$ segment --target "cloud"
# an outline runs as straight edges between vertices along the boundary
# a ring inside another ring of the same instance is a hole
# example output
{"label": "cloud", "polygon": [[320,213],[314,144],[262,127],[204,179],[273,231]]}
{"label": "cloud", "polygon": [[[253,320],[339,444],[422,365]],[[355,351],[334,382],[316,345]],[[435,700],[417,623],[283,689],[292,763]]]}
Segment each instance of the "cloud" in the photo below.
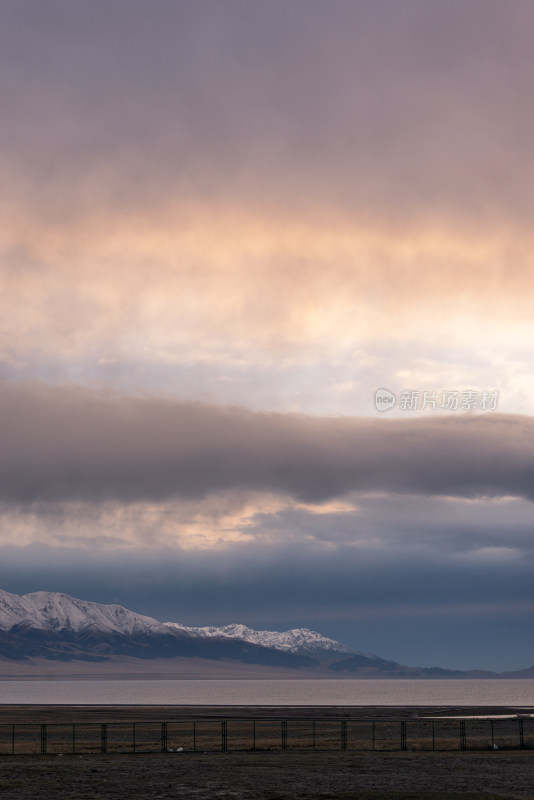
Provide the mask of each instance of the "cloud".
{"label": "cloud", "polygon": [[374,389],[383,384],[396,391],[412,388],[499,388],[504,411],[529,412],[533,407],[534,383],[530,367],[530,283],[527,239],[510,243],[505,236],[448,236],[431,232],[370,230],[344,224],[286,220],[226,210],[220,217],[190,210],[183,220],[177,210],[156,221],[154,213],[139,220],[117,214],[104,222],[77,225],[8,224],[0,248],[0,281],[2,285],[2,316],[0,322],[0,378],[113,387],[119,391],[176,393],[190,399],[242,405],[258,409],[316,413],[369,414]]}
{"label": "cloud", "polygon": [[522,101],[531,89],[532,57],[529,35],[534,17],[529,3],[515,2],[512,11],[496,0],[469,3],[420,0],[346,3],[309,0],[304,11],[299,4],[261,0],[252,6],[239,0],[206,3],[162,2],[148,13],[140,2],[112,2],[104,8],[91,4],[74,13],[66,0],[54,0],[45,6],[28,0],[21,6],[2,5],[0,97],[8,111],[4,131],[6,166],[19,177],[12,194],[21,197],[30,183],[37,202],[52,211],[91,207],[95,196],[111,204],[151,205],[167,195],[241,196],[241,204],[293,205],[307,197],[312,204],[337,206],[366,217],[423,218],[448,215],[460,223],[467,218],[498,220],[502,213],[528,226],[531,193],[529,181],[531,108]]}
{"label": "cloud", "polygon": [[[75,12],[66,0],[28,1],[0,7],[0,99],[6,120],[2,130],[0,268],[2,311],[0,322],[0,374],[17,379],[111,385],[123,391],[145,387],[262,408],[349,412],[356,401],[343,405],[342,384],[364,394],[373,388],[354,353],[378,359],[389,347],[412,375],[453,376],[454,386],[489,372],[489,387],[507,381],[508,411],[530,410],[534,391],[529,366],[532,229],[532,110],[527,102],[534,72],[530,36],[534,14],[529,3],[515,2],[512,11],[498,0],[442,3],[438,0],[308,3],[266,2],[161,2],[150,12],[137,0],[85,5]],[[275,392],[271,374],[256,388],[257,370],[282,370]],[[284,391],[291,368],[303,384]],[[312,382],[327,387],[318,399],[308,390]],[[221,386],[224,379],[240,383],[233,393]],[[215,372],[196,379],[193,369]]]}
{"label": "cloud", "polygon": [[249,491],[282,494],[307,503],[320,503],[356,490],[464,497],[491,496],[519,496],[531,499],[534,474],[533,421],[527,417],[494,414],[408,420],[323,418],[266,413],[152,398],[118,397],[93,394],[76,389],[54,389],[3,385],[0,397],[0,418],[9,422],[4,433],[0,461],[1,499],[16,503],[43,500],[162,500],[172,498],[199,498],[226,491]]}

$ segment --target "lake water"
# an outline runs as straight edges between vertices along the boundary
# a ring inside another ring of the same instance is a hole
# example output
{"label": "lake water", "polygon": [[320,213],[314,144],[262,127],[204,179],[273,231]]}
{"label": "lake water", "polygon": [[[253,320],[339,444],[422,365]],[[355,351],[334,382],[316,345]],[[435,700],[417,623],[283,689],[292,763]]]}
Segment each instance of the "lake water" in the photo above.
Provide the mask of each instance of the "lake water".
{"label": "lake water", "polygon": [[534,706],[534,680],[477,679],[463,680],[416,680],[294,679],[290,680],[141,680],[11,681],[0,681],[0,704],[69,704],[156,705],[213,705],[318,706],[425,705],[432,706],[469,705],[502,705],[522,707]]}

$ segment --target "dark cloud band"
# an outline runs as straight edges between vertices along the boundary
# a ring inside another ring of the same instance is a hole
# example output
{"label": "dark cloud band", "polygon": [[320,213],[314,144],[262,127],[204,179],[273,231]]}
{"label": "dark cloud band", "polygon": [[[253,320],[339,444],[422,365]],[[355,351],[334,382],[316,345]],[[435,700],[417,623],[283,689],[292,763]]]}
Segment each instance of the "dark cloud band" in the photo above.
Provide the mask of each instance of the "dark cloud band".
{"label": "dark cloud band", "polygon": [[0,456],[0,491],[2,500],[16,502],[43,500],[153,500],[202,497],[212,492],[238,489],[283,493],[307,502],[319,502],[353,491],[377,491],[465,497],[488,496],[532,496],[534,483],[534,422],[528,417],[495,414],[482,416],[430,417],[407,420],[390,419],[312,418],[299,415],[254,413],[241,409],[148,398],[100,396],[76,389],[51,389],[3,385],[0,395],[0,419],[4,420]]}

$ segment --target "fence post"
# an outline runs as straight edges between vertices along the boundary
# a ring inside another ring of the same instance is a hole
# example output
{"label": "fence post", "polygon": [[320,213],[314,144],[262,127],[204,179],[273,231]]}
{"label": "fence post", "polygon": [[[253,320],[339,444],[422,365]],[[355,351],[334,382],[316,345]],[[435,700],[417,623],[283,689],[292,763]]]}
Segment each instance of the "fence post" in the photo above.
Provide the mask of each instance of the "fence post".
{"label": "fence post", "polygon": [[495,721],[491,720],[491,735],[492,749],[495,749],[494,727],[494,722]]}
{"label": "fence post", "polygon": [[519,737],[519,745],[522,750],[524,747],[524,728],[523,719],[518,719]]}
{"label": "fence post", "polygon": [[432,751],[435,751],[435,723],[436,722],[432,721]]}
{"label": "fence post", "polygon": [[466,733],[466,724],[464,720],[460,720],[460,749],[462,750],[466,750],[467,748]]}
{"label": "fence post", "polygon": [[106,753],[107,751],[107,724],[102,722],[101,727],[101,753]]}
{"label": "fence post", "polygon": [[168,746],[167,723],[162,721],[161,726],[161,748],[162,752],[167,752]]}
{"label": "fence post", "polygon": [[406,751],[407,747],[406,726],[406,721],[401,721],[401,749],[402,751]]}
{"label": "fence post", "polygon": [[40,740],[41,751],[41,755],[46,755],[47,735],[47,729],[46,724],[41,724],[41,728],[40,731],[41,735]]}
{"label": "fence post", "polygon": [[222,752],[227,752],[227,723],[226,721],[222,721],[222,728],[221,730],[222,740],[221,744],[222,748]]}
{"label": "fence post", "polygon": [[287,748],[287,720],[282,720],[281,723],[281,732],[282,750],[286,750]]}

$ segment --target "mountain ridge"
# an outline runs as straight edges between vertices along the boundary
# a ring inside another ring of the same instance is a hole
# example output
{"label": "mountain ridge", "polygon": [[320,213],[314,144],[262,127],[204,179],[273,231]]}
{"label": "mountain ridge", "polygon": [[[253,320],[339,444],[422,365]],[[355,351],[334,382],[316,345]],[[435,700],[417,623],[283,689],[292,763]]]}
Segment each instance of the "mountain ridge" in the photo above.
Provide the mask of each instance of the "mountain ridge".
{"label": "mountain ridge", "polygon": [[240,624],[232,624],[220,627],[215,626],[193,627],[174,622],[161,623],[155,618],[133,612],[117,604],[101,604],[91,601],[84,601],[66,594],[41,591],[21,595],[11,594],[0,589],[0,631],[21,633],[25,631],[43,631],[66,634],[94,631],[104,634],[135,636],[157,633],[163,635],[172,634],[183,639],[223,639],[236,640],[293,654],[334,653],[349,655],[353,653],[350,648],[315,631],[303,628],[284,632],[268,631],[257,631]]}
{"label": "mountain ridge", "polygon": [[182,670],[184,660],[209,662],[222,661],[274,668],[288,668],[292,671],[303,669],[316,676],[372,678],[450,678],[471,677],[534,678],[534,666],[527,669],[497,673],[485,670],[456,670],[437,667],[410,667],[375,655],[354,651],[343,644],[304,627],[282,632],[251,629],[242,624],[196,627],[174,622],[160,622],[154,618],[134,612],[117,604],[106,605],[78,599],[62,593],[40,591],[19,595],[0,590],[0,658],[19,663],[42,659],[52,662],[84,661],[89,663],[128,659],[180,661]]}
{"label": "mountain ridge", "polygon": [[212,626],[198,627],[184,626],[179,623],[171,622],[166,622],[165,625],[196,634],[205,638],[229,638],[238,639],[287,652],[299,653],[314,656],[322,656],[334,654],[351,655],[355,652],[348,647],[315,631],[305,628],[292,629],[287,631],[281,632],[266,630],[255,630],[241,624],[234,623],[223,626]]}
{"label": "mountain ridge", "polygon": [[[300,647],[274,646],[276,637],[273,631],[268,643],[250,629],[248,638],[240,638],[211,627],[208,635],[176,623],[162,623],[154,618],[139,614],[116,604],[106,605],[77,599],[65,594],[41,591],[22,595],[13,594],[0,590],[0,656],[18,660],[43,656],[51,660],[104,660],[115,655],[126,655],[141,658],[169,658],[174,656],[199,657],[210,659],[230,658],[246,663],[295,667],[312,666],[317,662],[305,650],[303,643],[306,638],[305,629],[300,629]],[[317,642],[324,641],[329,647],[336,646],[350,652],[347,648],[314,632],[307,632],[312,636],[314,653],[321,649]],[[233,626],[238,630],[247,626]],[[295,642],[297,631],[292,631]]]}

